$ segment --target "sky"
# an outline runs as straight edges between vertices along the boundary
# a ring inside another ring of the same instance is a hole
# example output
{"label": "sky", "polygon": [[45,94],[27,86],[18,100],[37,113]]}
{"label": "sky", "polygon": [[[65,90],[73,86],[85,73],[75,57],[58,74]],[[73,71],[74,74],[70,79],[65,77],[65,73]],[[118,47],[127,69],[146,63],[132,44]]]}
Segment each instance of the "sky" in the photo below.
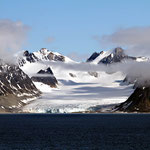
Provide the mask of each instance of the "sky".
{"label": "sky", "polygon": [[104,45],[98,40],[105,35],[111,35],[120,29],[125,28],[142,27],[146,27],[150,26],[150,0],[124,0],[126,1],[118,0],[0,0],[0,20],[5,19],[10,20],[14,22],[18,21],[29,27],[29,30],[27,36],[27,40],[21,47],[21,49],[26,49],[30,51],[36,51],[42,48],[48,48],[49,50],[56,51],[63,54],[71,57],[75,59],[82,59],[86,58],[94,52],[97,51],[106,50],[113,47],[110,45]]}

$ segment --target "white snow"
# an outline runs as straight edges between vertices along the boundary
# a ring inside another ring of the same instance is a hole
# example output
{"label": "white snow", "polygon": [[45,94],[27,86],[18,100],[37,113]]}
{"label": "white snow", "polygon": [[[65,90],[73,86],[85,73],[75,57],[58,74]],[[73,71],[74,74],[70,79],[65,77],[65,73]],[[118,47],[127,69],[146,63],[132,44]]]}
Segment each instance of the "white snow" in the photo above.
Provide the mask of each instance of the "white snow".
{"label": "white snow", "polygon": [[124,78],[122,74],[120,72],[112,74],[107,74],[101,71],[99,79],[91,76],[89,74],[87,79],[82,73],[83,76],[79,78],[78,79],[78,83],[77,79],[67,80],[59,78],[59,85],[57,89],[53,89],[41,83],[35,83],[36,85],[43,93],[41,97],[33,101],[29,104],[24,107],[23,110],[24,112],[39,113],[69,113],[76,112],[85,111],[89,110],[90,107],[93,107],[99,105],[104,106],[102,105],[116,104],[120,103],[126,100],[128,97],[133,91],[132,86],[123,85],[122,87],[118,81]]}
{"label": "white snow", "polygon": [[34,83],[38,90],[39,89],[41,92],[45,93],[49,93],[53,90],[52,89],[49,85],[44,84],[40,82],[34,82]]}
{"label": "white snow", "polygon": [[21,101],[24,103],[25,103],[25,104],[37,99],[36,97],[32,98],[28,98]]}
{"label": "white snow", "polygon": [[[40,60],[45,61],[50,61],[46,59],[44,58],[46,57],[50,54],[49,53],[55,54],[53,55],[61,56],[61,54],[57,52],[49,51],[49,50],[45,48],[43,49],[42,49],[36,52],[33,52],[36,57]],[[65,60],[65,63],[71,62],[75,62],[66,56],[64,56]]]}
{"label": "white snow", "polygon": [[138,62],[149,61],[149,59],[145,57],[137,57],[136,60]]}

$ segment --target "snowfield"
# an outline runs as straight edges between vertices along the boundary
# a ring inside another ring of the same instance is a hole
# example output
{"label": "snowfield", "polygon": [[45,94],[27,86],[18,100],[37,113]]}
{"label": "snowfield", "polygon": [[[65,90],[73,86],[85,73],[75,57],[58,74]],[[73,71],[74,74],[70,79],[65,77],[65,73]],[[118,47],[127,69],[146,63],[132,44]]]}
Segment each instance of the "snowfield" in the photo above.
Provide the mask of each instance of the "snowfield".
{"label": "snowfield", "polygon": [[59,84],[57,89],[53,89],[48,86],[41,83],[35,83],[35,84],[39,90],[40,89],[43,93],[41,97],[35,100],[23,108],[23,112],[38,113],[66,113],[79,112],[90,111],[94,110],[91,108],[98,106],[104,107],[103,111],[107,110],[107,107],[104,106],[108,105],[117,104],[122,102],[126,100],[133,91],[132,86],[122,85],[120,85],[121,81],[124,77],[121,73],[107,74],[103,72],[101,72],[98,78],[92,77],[85,73],[80,73],[80,77],[76,78],[78,79],[67,80],[63,78],[58,78]]}

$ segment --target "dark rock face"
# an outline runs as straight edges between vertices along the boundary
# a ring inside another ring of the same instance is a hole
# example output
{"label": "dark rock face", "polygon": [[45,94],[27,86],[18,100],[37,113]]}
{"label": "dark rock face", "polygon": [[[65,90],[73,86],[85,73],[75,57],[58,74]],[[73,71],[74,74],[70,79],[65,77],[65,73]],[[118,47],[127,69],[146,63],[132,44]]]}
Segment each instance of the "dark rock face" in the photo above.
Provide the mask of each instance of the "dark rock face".
{"label": "dark rock face", "polygon": [[150,112],[150,87],[143,87],[139,88],[140,87],[136,88],[132,95],[124,102],[117,106],[115,108],[116,111],[133,112]]}
{"label": "dark rock face", "polygon": [[53,73],[50,67],[49,67],[45,70],[41,70],[37,73],[40,74],[49,74],[53,75]]}
{"label": "dark rock face", "polygon": [[106,57],[104,57],[101,61],[100,59],[99,65],[101,63],[106,64],[110,64],[120,62],[126,59],[136,60],[136,57],[132,57],[127,55],[126,56],[123,49],[119,47],[115,48],[113,53]]}
{"label": "dark rock face", "polygon": [[75,76],[76,78],[76,75],[72,73],[69,73],[70,76],[74,78]]}
{"label": "dark rock face", "polygon": [[30,52],[26,50],[23,54],[23,55],[25,58],[26,59],[21,59],[21,58],[18,60],[19,64],[19,66],[23,66],[26,62],[27,61],[31,63],[35,62],[39,60],[34,54],[35,53],[28,53]]}
{"label": "dark rock face", "polygon": [[40,70],[37,74],[37,76],[35,76],[31,77],[32,81],[37,82],[41,82],[48,85],[53,88],[56,88],[58,83],[57,79],[55,78],[52,71],[50,67],[45,70]]}
{"label": "dark rock face", "polygon": [[[21,68],[26,62],[28,62],[33,63],[38,61],[45,60],[56,61],[65,62],[65,57],[63,55],[57,54],[54,53],[50,51],[45,48],[42,48],[42,49],[38,51],[38,55],[35,54],[37,53],[30,53],[30,52],[26,50],[23,54],[23,57],[19,58],[18,59],[18,63]],[[41,57],[38,57],[39,56]]]}
{"label": "dark rock face", "polygon": [[95,77],[96,79],[98,77],[98,73],[96,72],[88,72],[90,75]]}
{"label": "dark rock face", "polygon": [[61,55],[55,55],[54,53],[50,52],[47,56],[47,57],[49,60],[60,61],[64,62],[65,61],[65,57]]}
{"label": "dark rock face", "polygon": [[0,95],[7,95],[7,93],[12,94],[15,92],[16,94],[19,93],[17,94],[25,93],[36,94],[38,91],[32,81],[18,66],[13,65],[9,66],[11,65],[4,65],[6,66],[0,65]]}
{"label": "dark rock face", "polygon": [[6,111],[10,111],[13,109],[9,108],[13,105],[17,107],[18,107],[18,105],[22,106],[24,104],[20,101],[27,98],[31,98],[36,97],[40,95],[40,93],[35,86],[32,81],[18,66],[1,63],[0,66],[0,106],[2,106],[5,110]]}
{"label": "dark rock face", "polygon": [[[86,62],[90,62],[96,59],[101,53],[100,51],[100,53],[94,52],[87,60]],[[102,52],[103,52],[103,51],[102,50]]]}
{"label": "dark rock face", "polygon": [[30,62],[31,64],[31,62],[35,62],[39,60],[38,59],[33,53],[28,53],[30,52],[26,51],[24,52],[24,56],[26,56],[26,60]]}

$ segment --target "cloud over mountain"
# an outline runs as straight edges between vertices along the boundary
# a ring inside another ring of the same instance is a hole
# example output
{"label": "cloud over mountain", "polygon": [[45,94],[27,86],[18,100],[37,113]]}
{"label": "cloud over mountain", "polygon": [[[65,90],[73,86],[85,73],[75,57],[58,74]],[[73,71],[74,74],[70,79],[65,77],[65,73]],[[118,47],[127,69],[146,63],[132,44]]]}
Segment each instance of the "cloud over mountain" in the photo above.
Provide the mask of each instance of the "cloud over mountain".
{"label": "cloud over mountain", "polygon": [[131,55],[138,55],[136,56],[146,55],[150,56],[150,26],[146,26],[148,27],[137,27],[123,28],[119,29],[113,33],[108,35],[103,35],[100,40],[101,44],[107,46],[113,45],[111,46],[121,46],[126,48],[127,49],[126,52]]}
{"label": "cloud over mountain", "polygon": [[17,51],[21,49],[22,45],[25,44],[26,39],[29,28],[26,24],[25,26],[21,21],[14,21],[7,19],[1,19],[0,22],[0,59],[5,59],[6,61],[10,61],[12,59],[12,55],[16,53]]}

